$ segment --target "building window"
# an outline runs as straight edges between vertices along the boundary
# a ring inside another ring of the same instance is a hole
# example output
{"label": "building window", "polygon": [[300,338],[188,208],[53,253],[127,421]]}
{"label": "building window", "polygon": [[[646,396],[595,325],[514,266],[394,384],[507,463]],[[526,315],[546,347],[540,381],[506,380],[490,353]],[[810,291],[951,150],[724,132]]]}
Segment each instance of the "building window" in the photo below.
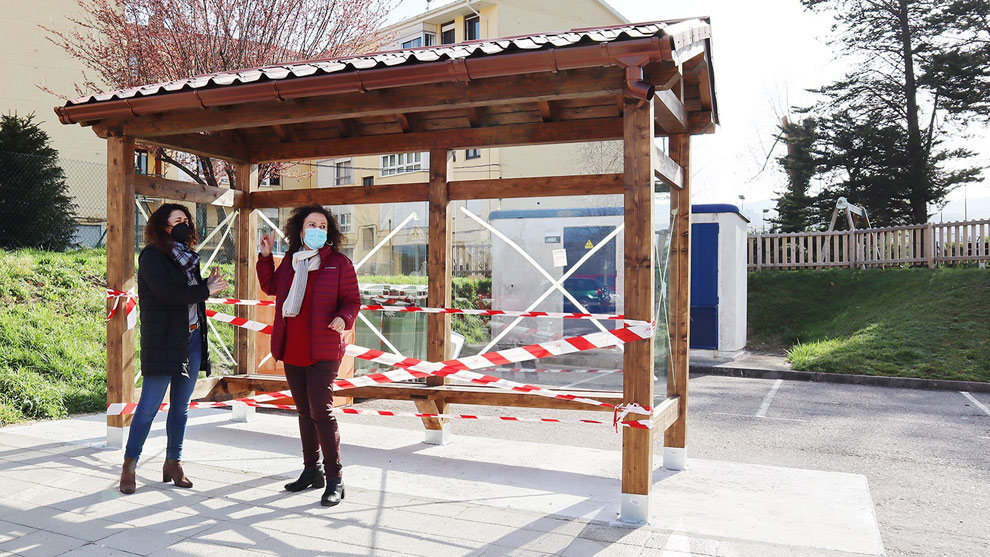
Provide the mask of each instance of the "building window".
{"label": "building window", "polygon": [[374,247],[375,243],[375,233],[373,227],[366,227],[362,229],[362,250],[370,251]]}
{"label": "building window", "polygon": [[404,153],[385,155],[381,156],[381,175],[384,177],[402,173],[418,171],[423,169],[423,160],[422,153]]}
{"label": "building window", "polygon": [[403,49],[417,48],[423,46],[422,36],[417,38],[400,43]]}
{"label": "building window", "polygon": [[476,40],[480,39],[480,20],[479,16],[475,15],[476,16],[466,17],[464,21],[465,23],[465,40]]}
{"label": "building window", "polygon": [[437,43],[436,38],[436,34],[434,33],[425,32],[423,35],[423,46],[429,47],[430,46],[435,46]]}
{"label": "building window", "polygon": [[456,35],[455,22],[451,21],[451,22],[441,25],[441,44],[452,44],[456,42]]}
{"label": "building window", "polygon": [[269,169],[265,179],[260,181],[259,186],[281,186],[280,182],[281,176],[280,169],[273,167]]}
{"label": "building window", "polygon": [[476,159],[481,157],[480,149],[474,148],[476,149],[469,149],[465,150],[465,159]]}
{"label": "building window", "polygon": [[337,186],[345,185],[353,183],[352,169],[350,160],[338,161],[334,163],[334,185]]}
{"label": "building window", "polygon": [[362,185],[365,186],[370,186],[374,185],[374,177],[372,176],[364,176],[362,179]]}
{"label": "building window", "polygon": [[348,212],[342,212],[340,213],[333,213],[333,215],[337,221],[341,233],[349,233],[352,231],[353,221],[353,217],[352,213]]}
{"label": "building window", "polygon": [[135,174],[148,174],[148,152],[144,150],[136,150],[135,153]]}

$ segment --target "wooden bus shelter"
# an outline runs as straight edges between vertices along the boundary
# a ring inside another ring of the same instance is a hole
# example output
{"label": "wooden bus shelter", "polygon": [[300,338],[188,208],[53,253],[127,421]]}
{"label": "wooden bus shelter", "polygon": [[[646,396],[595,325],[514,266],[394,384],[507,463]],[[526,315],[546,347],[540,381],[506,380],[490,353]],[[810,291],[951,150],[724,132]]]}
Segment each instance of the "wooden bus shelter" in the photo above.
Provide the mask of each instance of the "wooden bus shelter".
{"label": "wooden bus shelter", "polygon": [[[84,97],[55,109],[63,123],[89,126],[108,142],[107,287],[127,291],[134,286],[135,195],[232,206],[240,211],[237,228],[236,298],[257,299],[254,271],[257,232],[253,209],[317,203],[324,205],[411,202],[429,202],[428,305],[449,308],[451,300],[451,231],[449,205],[452,200],[609,194],[624,194],[624,313],[630,319],[654,321],[654,192],[660,180],[671,190],[670,355],[666,399],[654,405],[654,345],[649,340],[625,344],[623,393],[593,393],[599,400],[655,407],[655,429],[622,429],[622,517],[634,521],[646,521],[652,480],[653,431],[664,432],[664,464],[671,469],[684,467],[688,379],[690,252],[690,135],[713,133],[717,120],[708,19],[689,19],[487,40],[227,72]],[[445,173],[450,149],[618,140],[624,141],[624,169],[620,174],[449,181]],[[258,191],[258,163],[429,150],[429,182],[284,191]],[[446,385],[444,378],[431,378],[425,385],[386,385],[356,389],[352,396],[414,399],[420,411],[443,413],[449,404],[476,404],[589,410],[593,407],[563,400],[473,386]],[[135,142],[224,159],[236,167],[236,190],[216,188],[134,173]],[[123,311],[107,322],[107,403],[134,402],[133,330],[128,332]],[[233,394],[264,388],[252,384],[255,351],[252,332],[238,328],[235,345],[239,376],[223,377],[221,386]],[[428,360],[439,361],[448,358],[449,315],[428,315]],[[131,416],[109,416],[108,431],[122,436]],[[252,318],[253,306],[237,306],[238,316]],[[425,426],[437,431],[445,425],[433,418]],[[666,153],[654,140],[667,137]]]}

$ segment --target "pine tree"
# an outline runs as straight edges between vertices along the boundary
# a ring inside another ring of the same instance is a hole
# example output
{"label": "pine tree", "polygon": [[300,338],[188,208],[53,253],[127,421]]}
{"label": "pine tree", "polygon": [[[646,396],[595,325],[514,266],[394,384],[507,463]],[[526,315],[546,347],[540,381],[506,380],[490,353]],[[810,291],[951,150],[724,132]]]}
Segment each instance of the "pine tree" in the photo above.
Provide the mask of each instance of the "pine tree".
{"label": "pine tree", "polygon": [[75,205],[69,195],[64,171],[59,165],[57,151],[51,147],[49,137],[34,120],[34,114],[20,118],[16,114],[0,116],[0,248],[11,249],[26,247],[50,250],[65,250],[71,245],[76,225]]}
{"label": "pine tree", "polygon": [[805,118],[798,122],[790,122],[785,116],[779,129],[780,137],[787,149],[786,155],[779,157],[777,161],[785,171],[788,177],[787,190],[776,199],[777,218],[771,219],[775,231],[786,232],[798,232],[807,230],[812,225],[812,199],[808,193],[812,178],[816,173],[816,157],[814,151],[816,139],[816,121],[812,118]]}
{"label": "pine tree", "polygon": [[878,166],[897,170],[886,179],[898,179],[896,198],[907,204],[908,212],[902,216],[900,208],[890,214],[890,224],[927,222],[929,205],[942,201],[947,193],[961,184],[980,180],[981,168],[963,166],[973,153],[963,149],[947,149],[942,146],[947,133],[960,132],[970,117],[987,118],[989,49],[986,0],[801,0],[808,9],[829,11],[836,19],[836,44],[856,62],[856,67],[844,79],[820,90],[827,98],[815,111],[822,117],[821,127],[826,130],[841,117],[852,118],[852,129],[875,123],[888,143],[875,149],[889,158]]}

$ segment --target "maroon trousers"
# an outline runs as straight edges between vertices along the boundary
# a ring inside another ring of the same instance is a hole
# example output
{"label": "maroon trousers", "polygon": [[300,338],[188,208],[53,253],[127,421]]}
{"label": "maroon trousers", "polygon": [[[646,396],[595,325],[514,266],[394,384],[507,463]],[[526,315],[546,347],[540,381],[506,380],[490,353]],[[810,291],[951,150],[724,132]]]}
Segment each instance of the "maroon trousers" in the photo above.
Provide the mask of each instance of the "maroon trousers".
{"label": "maroon trousers", "polygon": [[341,478],[341,464],[339,454],[340,440],[337,422],[332,412],[333,381],[337,378],[340,361],[321,361],[304,367],[285,364],[285,375],[297,408],[301,441],[303,450],[304,464],[307,468],[317,468],[319,460],[320,450],[322,448],[324,470],[327,478],[332,480]]}

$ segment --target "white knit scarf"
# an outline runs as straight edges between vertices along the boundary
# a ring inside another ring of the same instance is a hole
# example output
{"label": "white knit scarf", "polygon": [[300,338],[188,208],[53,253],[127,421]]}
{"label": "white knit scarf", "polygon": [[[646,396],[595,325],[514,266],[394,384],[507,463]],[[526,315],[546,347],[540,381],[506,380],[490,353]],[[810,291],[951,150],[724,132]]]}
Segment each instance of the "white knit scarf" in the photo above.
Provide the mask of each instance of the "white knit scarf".
{"label": "white knit scarf", "polygon": [[292,283],[286,299],[283,304],[282,311],[283,317],[294,317],[298,315],[305,295],[307,284],[309,271],[315,270],[319,268],[321,261],[318,250],[303,250],[301,249],[293,254],[292,259],[292,265],[295,271]]}

